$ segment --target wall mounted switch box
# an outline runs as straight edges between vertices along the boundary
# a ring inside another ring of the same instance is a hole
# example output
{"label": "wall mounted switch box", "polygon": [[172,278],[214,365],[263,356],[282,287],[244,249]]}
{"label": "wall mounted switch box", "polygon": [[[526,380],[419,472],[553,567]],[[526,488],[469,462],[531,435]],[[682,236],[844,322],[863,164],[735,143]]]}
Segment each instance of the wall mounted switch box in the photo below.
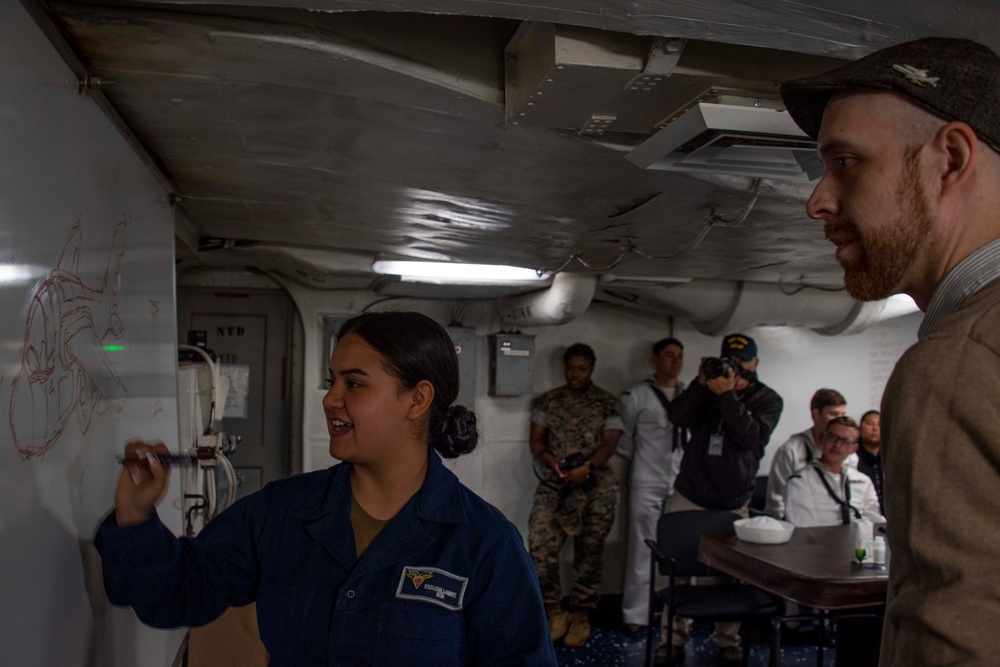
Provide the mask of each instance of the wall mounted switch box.
{"label": "wall mounted switch box", "polygon": [[499,333],[489,336],[490,354],[490,373],[489,396],[518,396],[533,393],[534,336],[510,333]]}

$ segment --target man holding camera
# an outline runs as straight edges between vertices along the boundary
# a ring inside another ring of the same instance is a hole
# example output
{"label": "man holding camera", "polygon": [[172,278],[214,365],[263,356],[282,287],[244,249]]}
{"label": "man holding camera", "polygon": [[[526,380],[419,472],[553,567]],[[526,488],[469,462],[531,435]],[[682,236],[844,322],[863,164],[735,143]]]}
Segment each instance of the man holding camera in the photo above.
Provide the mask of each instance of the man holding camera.
{"label": "man holding camera", "polygon": [[[726,336],[722,343],[720,357],[703,359],[695,382],[670,404],[668,412],[671,423],[690,430],[690,440],[686,446],[669,508],[670,512],[700,509],[728,510],[746,518],[760,461],[769,438],[779,420],[783,405],[781,397],[757,379],[757,344],[748,336],[739,333]],[[739,635],[739,623],[716,623],[713,639],[720,648],[722,664],[740,664],[742,657]],[[682,660],[688,633],[687,620],[675,618],[674,647],[661,647],[657,657],[665,660],[668,651],[672,652],[675,663]]]}
{"label": "man holding camera", "polygon": [[[617,479],[608,465],[623,427],[618,398],[593,384],[590,380],[597,357],[589,346],[578,343],[569,347],[564,354],[564,373],[566,384],[536,397],[532,403],[530,449],[542,467],[529,519],[529,552],[536,565],[553,641],[562,640],[565,646],[576,647],[585,645],[590,635],[589,612],[597,606],[601,578],[604,541],[613,523],[618,490]],[[574,538],[573,583],[568,602],[569,612],[562,607],[559,554],[568,535]]]}

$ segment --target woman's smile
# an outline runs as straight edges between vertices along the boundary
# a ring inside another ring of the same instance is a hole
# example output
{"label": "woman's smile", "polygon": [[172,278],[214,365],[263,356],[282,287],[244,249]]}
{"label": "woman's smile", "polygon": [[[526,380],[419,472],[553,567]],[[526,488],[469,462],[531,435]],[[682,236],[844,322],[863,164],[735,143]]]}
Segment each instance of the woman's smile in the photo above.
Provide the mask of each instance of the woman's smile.
{"label": "woman's smile", "polygon": [[336,418],[329,418],[329,432],[332,437],[340,437],[350,431],[353,426],[352,423]]}

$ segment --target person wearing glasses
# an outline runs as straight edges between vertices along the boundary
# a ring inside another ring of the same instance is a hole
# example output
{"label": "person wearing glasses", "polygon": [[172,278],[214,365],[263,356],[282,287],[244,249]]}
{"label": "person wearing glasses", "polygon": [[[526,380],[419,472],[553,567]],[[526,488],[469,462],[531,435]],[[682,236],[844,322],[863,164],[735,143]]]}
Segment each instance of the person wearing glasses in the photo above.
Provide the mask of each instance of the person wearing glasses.
{"label": "person wearing glasses", "polygon": [[875,523],[884,522],[874,485],[869,477],[847,464],[847,459],[857,451],[860,428],[851,417],[841,416],[830,421],[818,441],[819,459],[812,461],[789,478],[786,490],[786,520],[798,527],[811,527],[847,524],[865,517]]}
{"label": "person wearing glasses", "polygon": [[[840,392],[829,388],[821,388],[814,393],[810,403],[812,427],[804,431],[792,435],[785,443],[781,445],[773,457],[768,478],[765,513],[777,519],[783,519],[785,514],[785,493],[788,480],[793,474],[818,457],[818,441],[831,420],[846,414],[846,400]],[[846,462],[857,469],[857,456],[850,456]]]}

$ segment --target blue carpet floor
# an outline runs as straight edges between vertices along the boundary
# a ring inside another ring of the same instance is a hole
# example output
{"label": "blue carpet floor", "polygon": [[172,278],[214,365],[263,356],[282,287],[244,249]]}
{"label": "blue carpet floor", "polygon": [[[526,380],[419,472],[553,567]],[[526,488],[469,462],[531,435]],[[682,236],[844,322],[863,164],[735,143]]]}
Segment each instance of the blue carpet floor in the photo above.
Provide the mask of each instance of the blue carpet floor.
{"label": "blue carpet floor", "polygon": [[[576,649],[556,645],[556,655],[560,667],[642,667],[644,658],[645,646],[644,636],[628,637],[618,629],[593,625],[591,638],[586,646]],[[694,622],[684,667],[710,667],[718,664],[718,650],[711,639],[712,625]],[[817,666],[816,648],[803,646],[783,646],[780,666]],[[769,652],[765,645],[756,645],[751,648],[750,667],[767,667]],[[834,664],[835,650],[828,647],[825,652],[824,667],[829,667]],[[654,635],[654,651],[659,642],[658,630]]]}

